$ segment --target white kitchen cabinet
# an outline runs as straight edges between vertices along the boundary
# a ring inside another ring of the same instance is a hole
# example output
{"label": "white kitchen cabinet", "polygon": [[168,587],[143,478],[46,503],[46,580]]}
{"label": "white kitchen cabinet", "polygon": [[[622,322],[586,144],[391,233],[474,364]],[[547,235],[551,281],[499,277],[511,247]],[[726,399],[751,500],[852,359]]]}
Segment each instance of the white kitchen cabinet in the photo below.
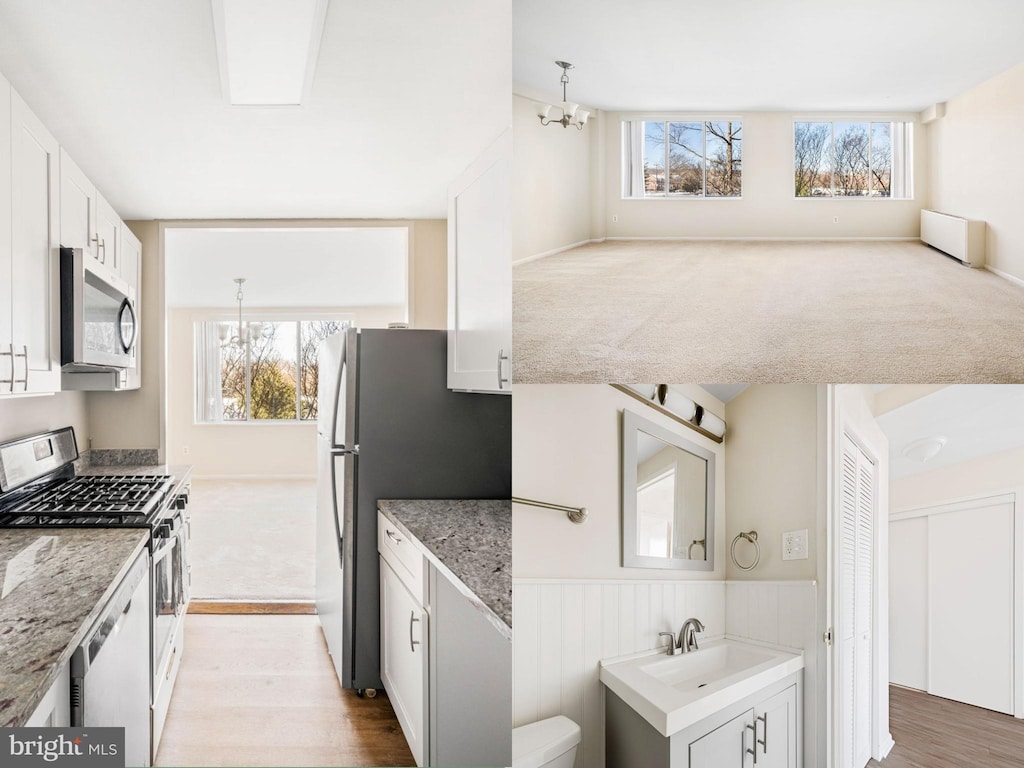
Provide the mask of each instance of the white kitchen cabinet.
{"label": "white kitchen cabinet", "polygon": [[71,702],[69,664],[65,663],[61,668],[55,681],[37,706],[35,710],[25,723],[23,727],[69,727],[71,718],[70,706]]}
{"label": "white kitchen cabinet", "polygon": [[60,153],[60,244],[66,247],[85,249],[96,258],[100,258],[98,226],[99,206],[99,197],[96,188],[66,152],[61,148]]}
{"label": "white kitchen cabinet", "polygon": [[121,274],[134,292],[136,317],[135,367],[127,370],[127,382],[124,388],[130,390],[141,388],[142,352],[141,336],[142,326],[142,251],[141,242],[127,226],[122,224],[120,231],[119,250],[119,258],[121,262]]}
{"label": "white kitchen cabinet", "polygon": [[754,710],[748,710],[696,740],[689,745],[689,768],[745,768],[753,763],[753,753],[748,751],[754,747],[754,743],[752,731],[754,727]]}
{"label": "white kitchen cabinet", "polygon": [[427,745],[427,696],[428,622],[426,610],[412,595],[383,555],[380,560],[381,640],[381,677],[417,765],[426,765]]}
{"label": "white kitchen cabinet", "polygon": [[12,330],[13,311],[12,306],[13,294],[10,280],[12,272],[12,243],[13,231],[12,208],[12,177],[11,106],[12,90],[7,80],[0,74],[0,383],[0,394],[7,393],[14,378],[12,352],[13,335]]}
{"label": "white kitchen cabinet", "polygon": [[511,372],[511,179],[512,139],[510,129],[450,186],[448,205],[448,389],[510,394]]}
{"label": "white kitchen cabinet", "polygon": [[16,92],[12,88],[10,102],[11,159],[9,177],[11,192],[11,242],[9,279],[1,290],[10,293],[10,330],[8,338],[0,339],[0,374],[0,392],[5,394],[46,393],[60,391],[58,184],[59,145]]}
{"label": "white kitchen cabinet", "polygon": [[96,231],[98,238],[96,245],[96,254],[100,261],[109,267],[120,276],[125,277],[120,253],[121,241],[121,234],[124,227],[122,220],[106,200],[97,192],[95,197],[97,210]]}

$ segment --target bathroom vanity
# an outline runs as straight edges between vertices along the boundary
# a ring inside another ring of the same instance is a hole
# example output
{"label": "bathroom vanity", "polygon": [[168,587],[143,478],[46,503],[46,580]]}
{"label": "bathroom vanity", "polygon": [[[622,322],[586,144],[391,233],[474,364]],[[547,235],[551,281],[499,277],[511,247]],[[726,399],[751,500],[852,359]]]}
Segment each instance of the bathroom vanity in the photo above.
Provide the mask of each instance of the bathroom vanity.
{"label": "bathroom vanity", "polygon": [[661,768],[797,768],[802,767],[802,681],[803,657],[799,654],[725,639],[705,643],[701,649],[672,657],[655,651],[601,663],[600,679],[606,687],[606,768],[623,768],[639,765]]}

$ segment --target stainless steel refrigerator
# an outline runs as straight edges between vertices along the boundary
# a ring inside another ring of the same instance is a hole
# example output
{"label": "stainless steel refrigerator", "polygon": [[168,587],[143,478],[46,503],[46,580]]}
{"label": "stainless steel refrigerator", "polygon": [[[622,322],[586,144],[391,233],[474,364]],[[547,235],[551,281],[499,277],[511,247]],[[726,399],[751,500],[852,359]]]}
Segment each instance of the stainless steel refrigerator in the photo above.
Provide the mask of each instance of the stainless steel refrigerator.
{"label": "stainless steel refrigerator", "polygon": [[511,498],[511,400],[510,396],[454,392],[447,389],[446,331],[349,329],[325,339],[320,350],[318,392],[318,464],[316,598],[318,613],[341,686],[360,690],[381,687],[379,661],[379,578],[377,546],[377,500],[387,498],[457,499],[462,498],[503,499]]}

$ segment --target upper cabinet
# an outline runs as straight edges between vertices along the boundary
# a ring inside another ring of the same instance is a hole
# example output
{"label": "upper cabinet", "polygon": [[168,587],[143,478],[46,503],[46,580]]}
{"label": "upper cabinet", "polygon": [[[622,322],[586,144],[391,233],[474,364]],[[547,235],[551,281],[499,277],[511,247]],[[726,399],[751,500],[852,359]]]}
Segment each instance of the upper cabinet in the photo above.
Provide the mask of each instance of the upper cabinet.
{"label": "upper cabinet", "polygon": [[4,81],[2,85],[4,107],[2,113],[6,129],[0,136],[4,148],[0,155],[0,184],[6,187],[0,197],[0,230],[5,242],[0,248],[0,269],[3,277],[0,287],[0,394],[48,393],[60,391],[59,286],[58,282],[59,234],[59,145],[16,92]]}
{"label": "upper cabinet", "polygon": [[449,189],[448,212],[448,388],[456,390],[509,394],[511,390],[511,179],[512,137],[510,129],[476,161]]}
{"label": "upper cabinet", "polygon": [[60,149],[60,244],[66,247],[85,249],[96,258],[100,258],[98,226],[99,210],[99,197],[95,187],[65,151]]}
{"label": "upper cabinet", "polygon": [[120,253],[121,239],[121,233],[124,227],[122,220],[105,199],[97,193],[95,198],[97,211],[96,230],[97,237],[95,252],[100,261],[112,269],[120,276],[124,277],[122,261]]}
{"label": "upper cabinet", "polygon": [[119,245],[118,249],[121,275],[131,288],[136,310],[136,320],[135,367],[127,370],[124,389],[139,389],[141,385],[142,362],[141,357],[141,336],[142,324],[140,299],[142,292],[142,248],[139,240],[122,221],[119,233]]}

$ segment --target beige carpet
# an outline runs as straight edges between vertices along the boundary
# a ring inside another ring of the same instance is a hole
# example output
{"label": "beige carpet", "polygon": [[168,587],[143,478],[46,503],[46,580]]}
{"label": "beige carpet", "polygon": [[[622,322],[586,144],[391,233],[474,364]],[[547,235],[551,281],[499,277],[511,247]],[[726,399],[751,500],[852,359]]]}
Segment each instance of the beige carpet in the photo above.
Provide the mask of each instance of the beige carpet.
{"label": "beige carpet", "polygon": [[619,241],[585,246],[515,267],[513,282],[514,383],[665,381],[906,383],[913,382],[1024,382],[1024,289],[985,270],[971,269],[917,242]]}

